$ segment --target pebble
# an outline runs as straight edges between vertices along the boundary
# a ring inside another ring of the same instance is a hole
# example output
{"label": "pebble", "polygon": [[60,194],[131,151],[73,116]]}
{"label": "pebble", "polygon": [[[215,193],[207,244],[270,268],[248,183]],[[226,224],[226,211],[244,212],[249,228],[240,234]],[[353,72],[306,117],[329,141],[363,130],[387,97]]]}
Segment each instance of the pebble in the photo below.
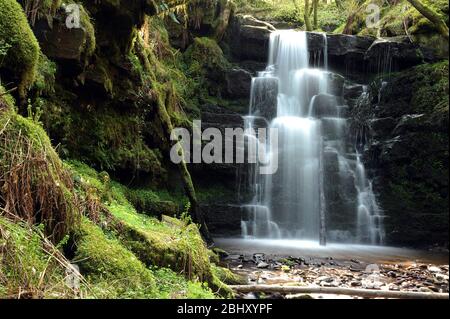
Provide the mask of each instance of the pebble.
{"label": "pebble", "polygon": [[265,262],[262,261],[258,263],[256,267],[260,269],[265,269],[269,267],[269,264]]}

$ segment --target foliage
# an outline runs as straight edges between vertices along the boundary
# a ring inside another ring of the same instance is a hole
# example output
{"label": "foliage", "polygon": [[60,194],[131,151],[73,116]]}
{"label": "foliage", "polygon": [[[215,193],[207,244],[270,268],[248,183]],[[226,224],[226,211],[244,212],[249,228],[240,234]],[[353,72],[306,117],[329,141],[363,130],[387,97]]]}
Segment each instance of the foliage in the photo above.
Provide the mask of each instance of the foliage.
{"label": "foliage", "polygon": [[[67,163],[76,181],[77,189],[85,204],[84,212],[89,218],[105,228],[106,233],[118,239],[123,246],[129,250],[148,267],[169,268],[191,281],[208,282],[209,286],[217,293],[226,294],[231,292],[212,272],[212,267],[209,261],[209,253],[203,241],[195,224],[188,224],[184,221],[164,216],[162,221],[144,215],[138,214],[134,207],[127,200],[125,195],[126,187],[117,183],[111,182],[105,173],[99,173],[80,162],[72,161]],[[92,205],[93,200],[97,203]]]}
{"label": "foliage", "polygon": [[78,288],[68,286],[67,275],[73,272],[69,262],[58,250],[59,246],[55,247],[43,236],[41,231],[42,227],[33,227],[23,222],[13,222],[0,214],[0,299],[7,298],[75,298],[81,293],[80,288],[85,294],[87,289],[86,284],[82,279]]}
{"label": "foliage", "polygon": [[97,297],[104,298],[150,298],[155,297],[156,293],[155,279],[153,273],[149,270],[129,251],[125,248],[114,238],[107,238],[100,228],[84,217],[80,228],[75,239],[76,251],[74,262],[78,264],[82,273],[86,276],[88,281],[93,283],[95,287],[94,293]]}
{"label": "foliage", "polygon": [[20,4],[13,0],[0,0],[0,39],[3,43],[3,47],[9,46],[7,53],[3,60],[3,66],[17,75],[19,91],[21,97],[25,97],[26,91],[34,82],[37,70],[40,50],[39,45],[29,25],[26,17]]}
{"label": "foliage", "polygon": [[[334,32],[341,32],[345,30],[345,33],[353,34],[368,35],[393,36],[404,35],[415,35],[423,33],[431,33],[436,32],[435,26],[426,18],[421,14],[406,0],[387,2],[380,0],[367,0],[361,3],[355,2],[353,3],[349,2],[347,11],[349,14],[345,26],[339,28]],[[379,5],[381,9],[381,14],[378,28],[368,28],[365,23],[367,6],[372,3]],[[448,16],[449,8],[448,1],[444,0],[433,1],[431,0],[422,0],[423,3],[434,10],[443,17],[444,21],[448,24]]]}
{"label": "foliage", "polygon": [[54,93],[54,89],[56,69],[56,63],[51,61],[42,53],[40,53],[38,62],[36,78],[34,85],[34,87],[37,91],[38,96],[43,94],[49,95]]}
{"label": "foliage", "polygon": [[49,139],[42,127],[30,119],[24,118],[10,109],[8,110],[0,110],[0,200],[0,204],[7,214],[26,220],[31,224],[44,224],[46,233],[55,243],[71,231],[76,224],[78,213],[77,200],[73,193],[72,182],[55,151],[52,147]]}

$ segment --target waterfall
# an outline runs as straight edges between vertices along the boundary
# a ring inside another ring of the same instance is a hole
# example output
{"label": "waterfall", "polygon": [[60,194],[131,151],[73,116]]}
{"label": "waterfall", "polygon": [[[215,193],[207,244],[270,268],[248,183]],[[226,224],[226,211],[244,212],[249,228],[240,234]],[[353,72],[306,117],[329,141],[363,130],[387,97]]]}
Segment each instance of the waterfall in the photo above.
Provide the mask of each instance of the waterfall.
{"label": "waterfall", "polygon": [[[275,151],[270,144],[262,145],[256,143],[258,148],[264,147],[268,158],[278,156],[278,171],[272,175],[259,175],[259,163],[249,166],[248,181],[252,194],[252,200],[243,206],[242,235],[247,238],[295,239],[320,240],[324,245],[326,233],[333,233],[333,229],[328,227],[326,217],[330,204],[326,196],[326,189],[331,182],[325,172],[334,159],[338,172],[336,187],[346,184],[351,179],[355,195],[352,211],[355,227],[338,231],[350,231],[360,242],[378,243],[382,241],[381,213],[359,157],[356,162],[348,158],[348,149],[345,142],[347,120],[341,115],[345,107],[342,96],[335,96],[335,81],[332,74],[328,71],[327,38],[324,34],[323,69],[310,67],[307,40],[307,33],[290,30],[272,32],[270,39],[269,58],[267,69],[260,72],[252,81],[249,116],[244,117],[246,128],[255,128],[256,118],[264,118],[269,128],[278,130],[278,146]],[[257,140],[257,133],[251,133],[246,137],[250,140]]]}

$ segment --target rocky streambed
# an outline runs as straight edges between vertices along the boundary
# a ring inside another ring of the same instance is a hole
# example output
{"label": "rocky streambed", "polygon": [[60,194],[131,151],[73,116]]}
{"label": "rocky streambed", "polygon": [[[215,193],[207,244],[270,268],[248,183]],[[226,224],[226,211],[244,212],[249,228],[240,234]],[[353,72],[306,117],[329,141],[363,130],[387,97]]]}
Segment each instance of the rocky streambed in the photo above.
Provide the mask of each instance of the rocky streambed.
{"label": "rocky streambed", "polygon": [[[257,244],[252,249],[245,245],[238,247],[236,241],[227,240],[223,241],[219,240],[224,248],[228,249],[228,254],[223,255],[222,262],[235,273],[244,277],[247,285],[254,287],[286,287],[331,288],[331,292],[342,288],[345,293],[317,293],[263,292],[256,289],[251,292],[239,292],[238,297],[243,299],[286,298],[362,298],[355,295],[347,295],[345,290],[349,289],[388,292],[421,293],[428,294],[434,293],[449,294],[449,276],[448,253],[444,252],[420,251],[396,248],[386,248],[384,257],[376,247],[353,245],[338,247],[334,246],[324,249],[314,249],[310,247],[279,248],[269,247],[265,249]],[[348,253],[352,250],[353,254]]]}

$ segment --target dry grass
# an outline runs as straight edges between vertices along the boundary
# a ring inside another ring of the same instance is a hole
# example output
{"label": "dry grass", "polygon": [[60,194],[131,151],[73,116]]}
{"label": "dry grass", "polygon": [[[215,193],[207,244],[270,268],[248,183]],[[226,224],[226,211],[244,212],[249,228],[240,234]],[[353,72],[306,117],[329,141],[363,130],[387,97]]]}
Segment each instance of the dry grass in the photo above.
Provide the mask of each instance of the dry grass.
{"label": "dry grass", "polygon": [[0,207],[2,207],[2,214],[6,214],[10,218],[18,218],[26,221],[30,224],[45,224],[45,233],[52,241],[56,243],[69,233],[77,221],[79,214],[78,204],[73,188],[71,177],[64,168],[61,161],[51,145],[49,139],[40,125],[29,119],[24,118],[9,110],[0,112]]}

